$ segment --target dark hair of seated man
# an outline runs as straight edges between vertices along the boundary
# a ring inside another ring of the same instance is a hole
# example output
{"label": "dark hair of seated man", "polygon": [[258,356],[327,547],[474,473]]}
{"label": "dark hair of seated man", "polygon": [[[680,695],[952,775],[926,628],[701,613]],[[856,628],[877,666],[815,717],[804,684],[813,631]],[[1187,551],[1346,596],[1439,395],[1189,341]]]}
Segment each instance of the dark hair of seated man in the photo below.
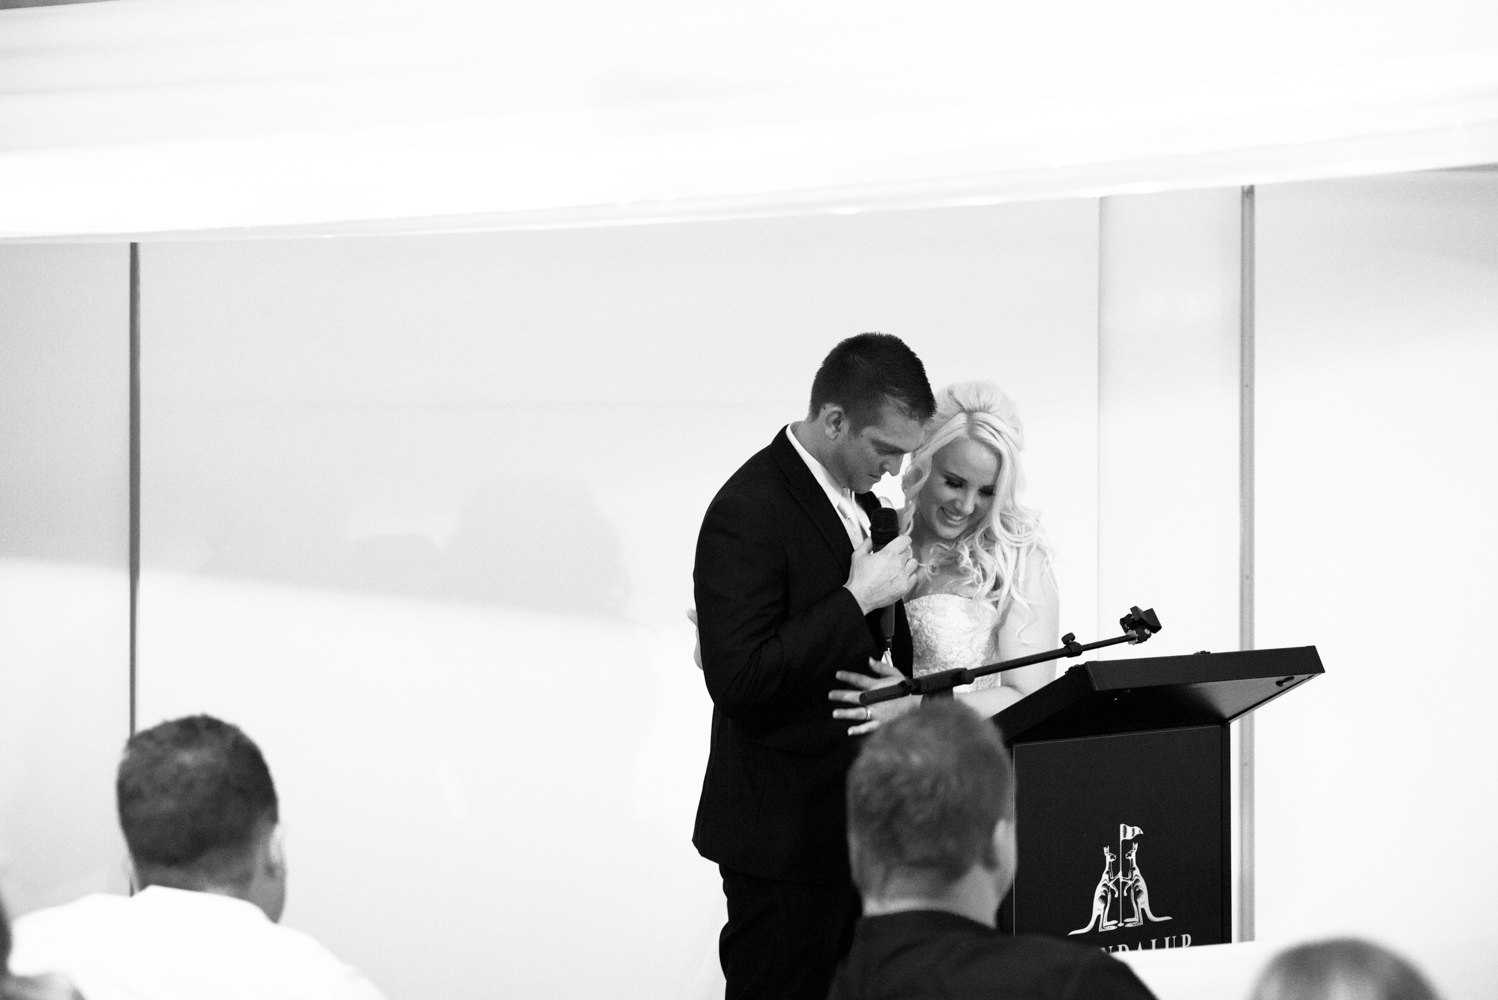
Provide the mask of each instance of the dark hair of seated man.
{"label": "dark hair of seated man", "polygon": [[286,872],[279,841],[279,806],[273,779],[259,748],[238,727],[205,714],[170,720],[136,734],[128,741],[117,775],[116,790],[120,824],[133,865],[137,889],[152,885],[231,896],[255,903],[274,921],[279,920],[285,905]]}
{"label": "dark hair of seated man", "polygon": [[[853,879],[863,897],[865,916],[901,907],[908,901],[942,899],[967,911],[972,918],[991,923],[1007,886],[985,873],[1014,870],[1014,777],[1007,753],[994,727],[963,706],[938,700],[887,725],[866,743],[850,773],[848,787],[849,848]],[[973,905],[964,905],[967,897],[976,895]]]}
{"label": "dark hair of seated man", "polygon": [[1251,1000],[1333,1000],[1354,996],[1360,1000],[1437,1000],[1437,994],[1425,977],[1412,963],[1381,945],[1365,939],[1348,937],[1309,942],[1290,947],[1278,953],[1267,965],[1256,982]]}

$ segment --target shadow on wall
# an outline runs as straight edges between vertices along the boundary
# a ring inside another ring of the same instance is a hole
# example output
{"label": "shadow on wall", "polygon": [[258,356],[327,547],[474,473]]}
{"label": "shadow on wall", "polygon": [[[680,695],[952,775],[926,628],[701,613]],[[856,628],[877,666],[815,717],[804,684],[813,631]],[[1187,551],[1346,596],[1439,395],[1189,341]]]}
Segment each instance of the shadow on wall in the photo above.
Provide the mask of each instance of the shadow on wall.
{"label": "shadow on wall", "polygon": [[205,498],[204,549],[193,562],[192,571],[228,577],[419,599],[527,609],[604,618],[622,618],[629,585],[618,534],[591,493],[580,483],[559,477],[539,477],[487,483],[472,494],[456,516],[456,524],[439,544],[437,531],[353,531],[354,513],[346,500],[306,489],[291,497],[271,487],[264,492],[226,491]]}

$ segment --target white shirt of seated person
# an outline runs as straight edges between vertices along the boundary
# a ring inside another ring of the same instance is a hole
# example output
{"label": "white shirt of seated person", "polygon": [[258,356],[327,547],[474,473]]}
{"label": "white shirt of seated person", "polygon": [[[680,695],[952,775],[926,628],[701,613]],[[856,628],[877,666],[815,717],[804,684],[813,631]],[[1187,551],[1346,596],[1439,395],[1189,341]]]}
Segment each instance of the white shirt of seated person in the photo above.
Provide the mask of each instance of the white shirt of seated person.
{"label": "white shirt of seated person", "polygon": [[[366,978],[307,933],[283,926],[267,915],[266,904],[278,912],[285,892],[270,892],[262,903],[221,893],[149,885],[130,897],[98,892],[63,905],[27,914],[14,922],[11,971],[16,974],[63,973],[87,1000],[210,1000],[214,998],[276,1000],[385,1000],[383,993]],[[277,879],[284,886],[279,830],[265,841],[266,860],[278,869]]]}

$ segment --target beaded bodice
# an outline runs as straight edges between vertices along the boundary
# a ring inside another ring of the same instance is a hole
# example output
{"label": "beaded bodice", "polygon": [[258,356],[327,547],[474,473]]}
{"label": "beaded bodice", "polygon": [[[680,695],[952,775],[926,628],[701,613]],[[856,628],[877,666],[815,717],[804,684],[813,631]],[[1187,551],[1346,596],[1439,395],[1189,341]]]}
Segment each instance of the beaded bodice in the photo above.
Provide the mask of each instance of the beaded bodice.
{"label": "beaded bodice", "polygon": [[[998,613],[989,602],[947,593],[937,593],[906,600],[905,607],[913,644],[913,669],[916,676],[937,671],[980,666],[996,659],[994,644]],[[1001,683],[1001,675],[991,674],[977,680],[974,687],[983,688]]]}

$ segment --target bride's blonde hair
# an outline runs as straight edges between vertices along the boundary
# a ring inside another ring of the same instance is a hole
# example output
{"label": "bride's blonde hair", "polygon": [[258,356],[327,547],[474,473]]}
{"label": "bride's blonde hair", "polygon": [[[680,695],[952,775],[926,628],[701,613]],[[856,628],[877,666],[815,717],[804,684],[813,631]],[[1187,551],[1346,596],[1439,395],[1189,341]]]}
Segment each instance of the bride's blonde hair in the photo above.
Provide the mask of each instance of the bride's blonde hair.
{"label": "bride's blonde hair", "polygon": [[1033,570],[1049,574],[1053,552],[1040,527],[1037,513],[1017,503],[1017,493],[1024,483],[1017,457],[1023,448],[1023,428],[1013,402],[992,383],[977,381],[951,384],[938,392],[936,409],[924,439],[912,454],[901,481],[906,503],[901,512],[901,528],[908,532],[914,519],[918,494],[931,475],[934,455],[950,441],[966,438],[986,447],[998,457],[999,466],[994,497],[985,523],[952,542],[940,542],[934,548],[935,557],[925,568],[929,573],[944,565],[952,565],[965,580],[967,593],[988,599],[1001,614],[1011,600],[1028,607],[1024,597],[1016,591],[1016,583]]}

